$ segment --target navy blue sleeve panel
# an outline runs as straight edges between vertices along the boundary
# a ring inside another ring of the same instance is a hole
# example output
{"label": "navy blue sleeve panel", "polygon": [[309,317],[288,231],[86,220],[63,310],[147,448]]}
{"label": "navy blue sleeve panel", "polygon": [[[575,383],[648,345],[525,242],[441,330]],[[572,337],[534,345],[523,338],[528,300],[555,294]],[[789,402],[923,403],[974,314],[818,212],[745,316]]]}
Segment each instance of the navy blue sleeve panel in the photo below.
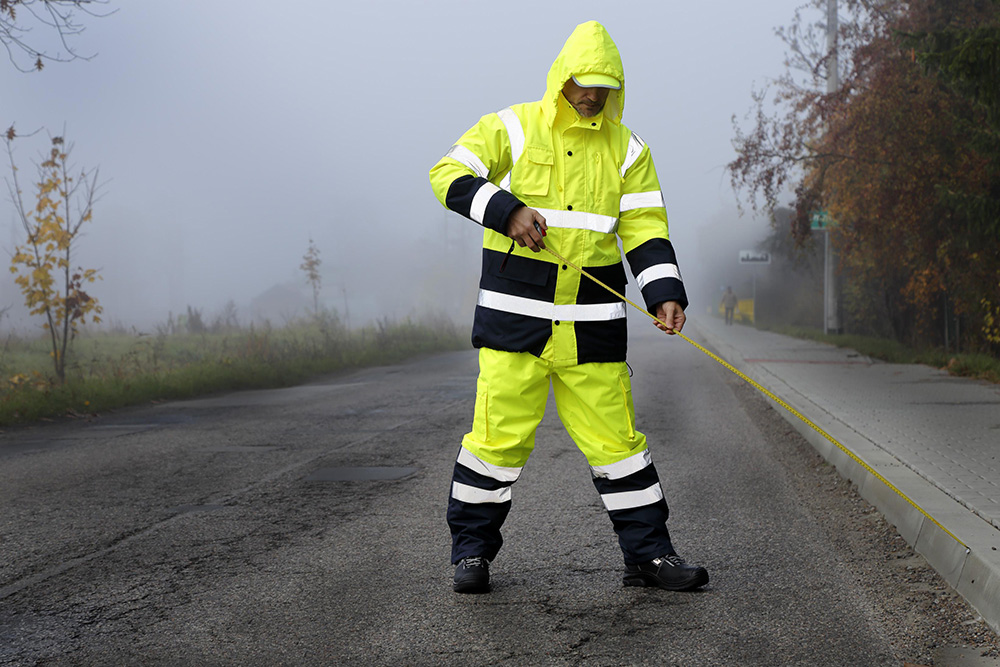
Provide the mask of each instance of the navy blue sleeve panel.
{"label": "navy blue sleeve panel", "polygon": [[[484,185],[492,185],[487,179],[468,175],[458,177],[452,182],[448,189],[445,202],[448,208],[472,220],[471,212],[474,199]],[[503,189],[497,189],[488,200],[482,222],[483,226],[505,235],[507,222],[511,214],[515,209],[524,204],[516,197]]]}
{"label": "navy blue sleeve panel", "polygon": [[685,310],[688,306],[687,296],[677,264],[675,252],[670,241],[663,238],[652,238],[626,254],[631,271],[638,283],[648,311],[653,314],[657,305],[665,301],[678,301]]}

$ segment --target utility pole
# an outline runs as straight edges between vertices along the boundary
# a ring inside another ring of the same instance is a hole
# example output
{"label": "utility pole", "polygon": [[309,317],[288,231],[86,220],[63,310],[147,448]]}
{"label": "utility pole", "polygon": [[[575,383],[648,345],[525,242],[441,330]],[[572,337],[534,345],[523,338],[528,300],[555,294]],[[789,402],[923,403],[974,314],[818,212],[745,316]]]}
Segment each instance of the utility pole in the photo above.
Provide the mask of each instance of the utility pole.
{"label": "utility pole", "polygon": [[[831,231],[828,223],[825,230],[824,269],[824,333],[840,333],[836,278],[834,269],[835,265],[830,237]],[[837,0],[827,0],[827,18],[826,22],[828,54],[827,59],[827,94],[835,93],[839,87],[838,60],[838,5]]]}

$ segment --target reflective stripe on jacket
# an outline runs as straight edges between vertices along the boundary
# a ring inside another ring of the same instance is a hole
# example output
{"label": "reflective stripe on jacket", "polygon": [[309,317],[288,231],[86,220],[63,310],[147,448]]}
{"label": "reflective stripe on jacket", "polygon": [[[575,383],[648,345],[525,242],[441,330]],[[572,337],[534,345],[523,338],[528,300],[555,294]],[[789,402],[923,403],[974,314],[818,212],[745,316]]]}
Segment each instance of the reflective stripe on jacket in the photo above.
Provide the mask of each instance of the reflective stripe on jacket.
{"label": "reflective stripe on jacket", "polygon": [[[549,230],[544,243],[622,294],[627,281],[617,239],[651,313],[660,302],[674,300],[687,307],[686,295],[669,236],[664,203],[649,147],[620,121],[624,107],[625,79],[618,50],[602,25],[591,21],[576,27],[549,71],[544,99],[516,105],[481,118],[429,172],[435,195],[446,207],[484,226],[482,277],[473,333],[474,346],[540,355],[550,335],[560,364],[625,360],[627,337],[624,303],[599,286],[562,265],[550,254],[516,247],[503,272],[499,270],[511,242],[504,232],[509,215],[521,204],[537,209],[545,219]],[[560,92],[574,73],[605,73],[622,82],[622,89],[610,93],[603,111],[594,117],[581,117]]]}

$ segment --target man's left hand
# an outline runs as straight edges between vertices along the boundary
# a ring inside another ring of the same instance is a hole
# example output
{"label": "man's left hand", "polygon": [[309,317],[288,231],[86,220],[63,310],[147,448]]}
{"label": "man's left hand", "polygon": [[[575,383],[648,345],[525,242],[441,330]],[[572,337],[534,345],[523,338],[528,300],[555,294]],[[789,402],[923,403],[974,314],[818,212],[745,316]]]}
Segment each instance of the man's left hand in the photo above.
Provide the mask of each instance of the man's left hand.
{"label": "man's left hand", "polygon": [[654,323],[658,328],[672,335],[682,330],[686,317],[680,303],[675,301],[667,301],[658,304],[655,310],[655,315],[660,321]]}

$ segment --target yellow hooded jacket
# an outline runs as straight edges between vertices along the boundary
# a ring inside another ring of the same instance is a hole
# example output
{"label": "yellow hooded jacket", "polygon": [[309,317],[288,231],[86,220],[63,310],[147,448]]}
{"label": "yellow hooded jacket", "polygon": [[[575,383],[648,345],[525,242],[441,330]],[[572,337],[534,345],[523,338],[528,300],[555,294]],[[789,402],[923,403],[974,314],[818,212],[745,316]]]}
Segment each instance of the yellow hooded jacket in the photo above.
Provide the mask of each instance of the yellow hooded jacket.
{"label": "yellow hooded jacket", "polygon": [[[508,216],[522,204],[538,210],[547,222],[546,244],[622,294],[627,281],[617,241],[618,237],[650,313],[661,302],[672,300],[688,305],[668,230],[664,204],[649,147],[621,122],[624,106],[625,78],[618,49],[603,25],[593,21],[576,26],[548,72],[545,96],[539,101],[514,105],[479,119],[429,172],[434,193],[444,206],[484,226],[482,275],[473,331],[473,346],[540,355],[551,336],[554,361],[561,364],[625,361],[627,342],[625,304],[598,285],[558,262],[551,254],[516,247],[503,271],[499,270],[511,243],[505,233]],[[595,117],[581,117],[561,93],[573,74],[599,73],[612,76],[622,83],[620,90],[611,91],[603,111]]]}

